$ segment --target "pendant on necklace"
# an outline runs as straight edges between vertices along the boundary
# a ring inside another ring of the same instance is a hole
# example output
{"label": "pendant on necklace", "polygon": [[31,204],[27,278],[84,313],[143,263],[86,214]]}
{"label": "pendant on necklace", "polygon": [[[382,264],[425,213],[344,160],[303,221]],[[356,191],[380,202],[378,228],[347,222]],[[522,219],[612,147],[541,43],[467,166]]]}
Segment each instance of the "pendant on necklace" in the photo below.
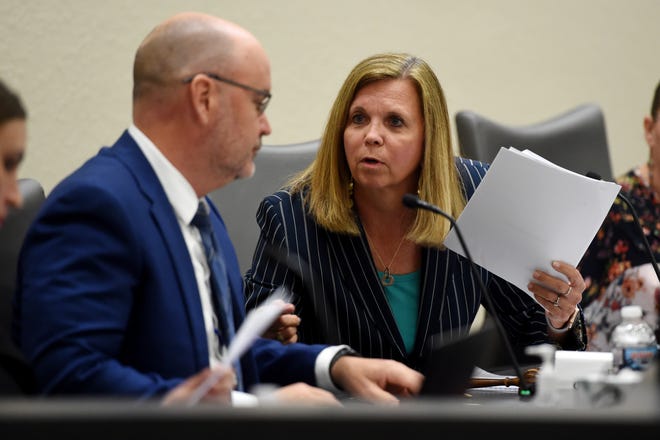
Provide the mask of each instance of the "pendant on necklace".
{"label": "pendant on necklace", "polygon": [[383,275],[381,277],[381,284],[384,286],[389,286],[393,284],[394,282],[394,277],[392,276],[388,267],[385,267]]}

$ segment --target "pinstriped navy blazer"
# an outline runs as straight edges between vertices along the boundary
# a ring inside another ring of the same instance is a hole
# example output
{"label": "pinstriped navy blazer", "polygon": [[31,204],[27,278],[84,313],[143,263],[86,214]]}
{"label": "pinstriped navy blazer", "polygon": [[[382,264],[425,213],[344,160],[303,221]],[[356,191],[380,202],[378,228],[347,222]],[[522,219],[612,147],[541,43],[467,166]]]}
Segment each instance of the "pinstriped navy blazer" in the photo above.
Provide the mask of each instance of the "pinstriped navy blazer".
{"label": "pinstriped navy blazer", "polygon": [[[414,368],[421,368],[430,338],[441,342],[467,332],[483,300],[479,285],[471,270],[469,260],[447,249],[423,248],[422,259],[418,325],[413,350],[407,353],[373,261],[362,227],[360,236],[332,233],[318,226],[310,215],[306,214],[300,193],[294,194],[281,190],[263,200],[257,212],[257,220],[261,231],[251,267],[246,274],[247,309],[253,308],[266,298],[277,286],[284,285],[292,292],[297,314],[302,318],[298,330],[299,340],[309,343],[346,343],[364,356],[396,359]],[[480,267],[479,274],[489,290],[500,318],[512,342],[520,347],[547,341],[547,324],[543,309],[526,293]],[[471,197],[487,170],[488,164],[457,157],[456,162],[467,198]],[[279,258],[268,249],[286,249]]]}

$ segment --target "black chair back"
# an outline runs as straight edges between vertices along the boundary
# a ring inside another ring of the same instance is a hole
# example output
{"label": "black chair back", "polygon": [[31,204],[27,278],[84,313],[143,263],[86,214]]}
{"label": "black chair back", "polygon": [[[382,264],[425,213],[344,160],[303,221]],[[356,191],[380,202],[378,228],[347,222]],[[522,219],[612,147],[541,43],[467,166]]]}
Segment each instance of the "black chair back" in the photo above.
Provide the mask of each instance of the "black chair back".
{"label": "black chair back", "polygon": [[22,195],[23,201],[22,207],[11,211],[0,229],[0,395],[11,395],[30,394],[33,390],[33,383],[32,372],[11,339],[12,301],[16,284],[16,274],[18,258],[25,234],[45,199],[44,190],[38,181],[28,178],[18,180],[19,189]]}
{"label": "black chair back", "polygon": [[528,149],[557,165],[583,175],[590,171],[598,173],[604,180],[612,180],[613,176],[604,118],[601,108],[596,104],[588,103],[576,107],[564,113],[534,124],[522,126],[506,125],[469,110],[458,111],[455,116],[457,134],[461,155],[465,157],[490,163],[502,147],[513,147],[519,150]]}

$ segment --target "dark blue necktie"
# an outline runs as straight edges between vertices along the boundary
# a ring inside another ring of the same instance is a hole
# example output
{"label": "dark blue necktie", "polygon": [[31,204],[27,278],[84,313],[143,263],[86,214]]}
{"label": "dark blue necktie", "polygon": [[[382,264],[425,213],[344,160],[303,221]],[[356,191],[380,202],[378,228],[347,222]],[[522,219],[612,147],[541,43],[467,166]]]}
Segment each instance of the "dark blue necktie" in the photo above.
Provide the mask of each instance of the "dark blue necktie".
{"label": "dark blue necktie", "polygon": [[[222,255],[218,250],[214,232],[211,225],[206,203],[200,201],[197,212],[190,224],[197,227],[200,233],[210,271],[210,283],[218,328],[216,332],[221,347],[227,347],[234,336],[235,331],[230,291],[225,264]],[[234,365],[238,383],[238,388],[242,390],[242,383],[240,369],[240,365]]]}

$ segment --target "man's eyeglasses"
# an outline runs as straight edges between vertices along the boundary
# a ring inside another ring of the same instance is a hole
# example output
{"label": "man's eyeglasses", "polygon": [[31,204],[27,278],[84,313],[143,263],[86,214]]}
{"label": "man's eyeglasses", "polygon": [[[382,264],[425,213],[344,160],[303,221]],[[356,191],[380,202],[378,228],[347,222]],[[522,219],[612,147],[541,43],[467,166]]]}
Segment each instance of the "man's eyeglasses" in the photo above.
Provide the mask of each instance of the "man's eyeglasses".
{"label": "man's eyeglasses", "polygon": [[257,95],[261,96],[261,100],[257,103],[257,107],[259,114],[263,114],[272,96],[268,90],[258,89],[235,81],[227,78],[222,77],[216,74],[207,72],[200,72],[182,80],[183,83],[189,83],[193,80],[196,75],[202,74],[208,77],[217,81],[226,83],[234,86],[239,87],[257,94]]}

